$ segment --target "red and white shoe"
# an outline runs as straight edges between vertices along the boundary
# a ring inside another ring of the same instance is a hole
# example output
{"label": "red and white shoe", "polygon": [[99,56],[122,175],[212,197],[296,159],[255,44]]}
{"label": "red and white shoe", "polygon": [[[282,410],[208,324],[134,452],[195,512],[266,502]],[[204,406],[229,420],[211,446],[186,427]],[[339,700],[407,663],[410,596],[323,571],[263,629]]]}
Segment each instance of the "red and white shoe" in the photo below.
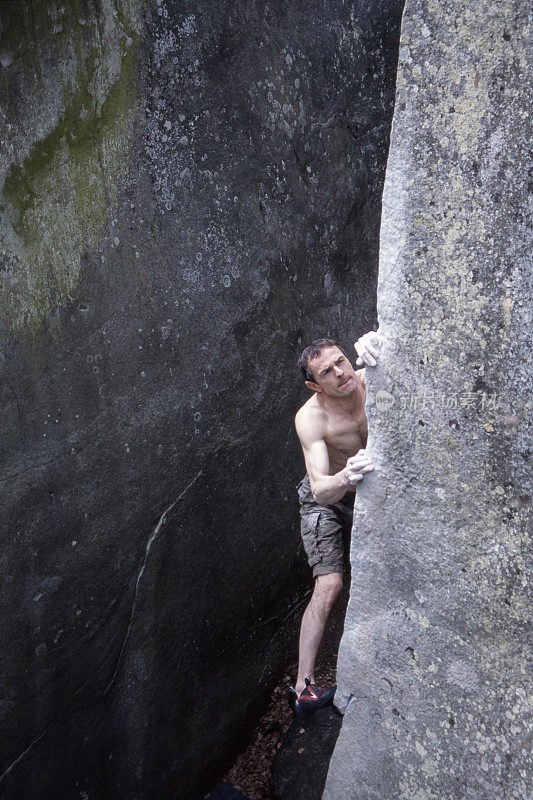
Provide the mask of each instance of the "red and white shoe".
{"label": "red and white shoe", "polygon": [[299,717],[306,717],[332,702],[336,689],[336,685],[327,689],[323,689],[311,683],[310,679],[308,676],[305,680],[305,687],[298,698],[295,688],[290,686],[290,691],[294,698],[294,712]]}

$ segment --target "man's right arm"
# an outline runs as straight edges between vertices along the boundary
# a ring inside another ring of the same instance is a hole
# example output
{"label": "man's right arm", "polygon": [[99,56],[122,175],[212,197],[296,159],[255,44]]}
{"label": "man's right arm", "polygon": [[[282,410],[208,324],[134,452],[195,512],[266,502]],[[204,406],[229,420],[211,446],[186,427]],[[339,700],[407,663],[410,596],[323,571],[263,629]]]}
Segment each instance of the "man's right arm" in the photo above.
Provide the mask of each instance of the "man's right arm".
{"label": "man's right arm", "polygon": [[354,472],[347,467],[333,475],[329,475],[329,456],[319,420],[312,414],[301,409],[296,416],[296,430],[301,443],[314,500],[320,505],[329,505],[341,499],[347,491],[355,486]]}

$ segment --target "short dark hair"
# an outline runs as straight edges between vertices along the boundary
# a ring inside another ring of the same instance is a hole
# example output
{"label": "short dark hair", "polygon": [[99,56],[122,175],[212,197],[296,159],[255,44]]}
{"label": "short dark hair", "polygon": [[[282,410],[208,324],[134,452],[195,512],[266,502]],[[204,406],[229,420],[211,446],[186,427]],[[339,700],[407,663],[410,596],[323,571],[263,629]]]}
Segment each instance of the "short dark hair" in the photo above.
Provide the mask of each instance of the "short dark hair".
{"label": "short dark hair", "polygon": [[337,341],[327,338],[321,338],[313,341],[303,350],[298,360],[298,367],[302,374],[305,381],[315,381],[315,379],[310,371],[308,367],[308,362],[320,355],[323,349],[327,347],[334,346],[338,347],[345,356],[347,355],[341,345]]}

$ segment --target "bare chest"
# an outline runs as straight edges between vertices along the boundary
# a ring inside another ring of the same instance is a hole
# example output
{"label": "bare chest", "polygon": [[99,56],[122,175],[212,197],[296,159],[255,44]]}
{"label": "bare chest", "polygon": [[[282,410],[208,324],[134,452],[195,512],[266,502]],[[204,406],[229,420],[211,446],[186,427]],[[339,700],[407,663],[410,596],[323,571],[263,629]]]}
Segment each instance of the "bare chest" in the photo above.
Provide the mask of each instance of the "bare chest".
{"label": "bare chest", "polygon": [[348,458],[354,455],[361,449],[366,447],[368,433],[366,416],[363,409],[361,414],[350,418],[334,418],[328,421],[325,439],[328,450],[330,463],[330,473],[333,474],[344,468]]}

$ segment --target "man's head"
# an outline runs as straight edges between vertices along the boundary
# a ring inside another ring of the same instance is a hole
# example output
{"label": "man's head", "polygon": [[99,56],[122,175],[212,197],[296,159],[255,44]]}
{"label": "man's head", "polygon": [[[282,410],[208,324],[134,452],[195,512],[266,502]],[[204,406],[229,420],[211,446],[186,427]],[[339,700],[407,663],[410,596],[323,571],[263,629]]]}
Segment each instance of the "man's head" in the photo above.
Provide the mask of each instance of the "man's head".
{"label": "man's head", "polygon": [[298,366],[304,378],[306,386],[313,391],[336,397],[345,397],[352,394],[357,388],[354,369],[340,345],[332,339],[317,339],[310,343],[303,351],[298,361]]}

